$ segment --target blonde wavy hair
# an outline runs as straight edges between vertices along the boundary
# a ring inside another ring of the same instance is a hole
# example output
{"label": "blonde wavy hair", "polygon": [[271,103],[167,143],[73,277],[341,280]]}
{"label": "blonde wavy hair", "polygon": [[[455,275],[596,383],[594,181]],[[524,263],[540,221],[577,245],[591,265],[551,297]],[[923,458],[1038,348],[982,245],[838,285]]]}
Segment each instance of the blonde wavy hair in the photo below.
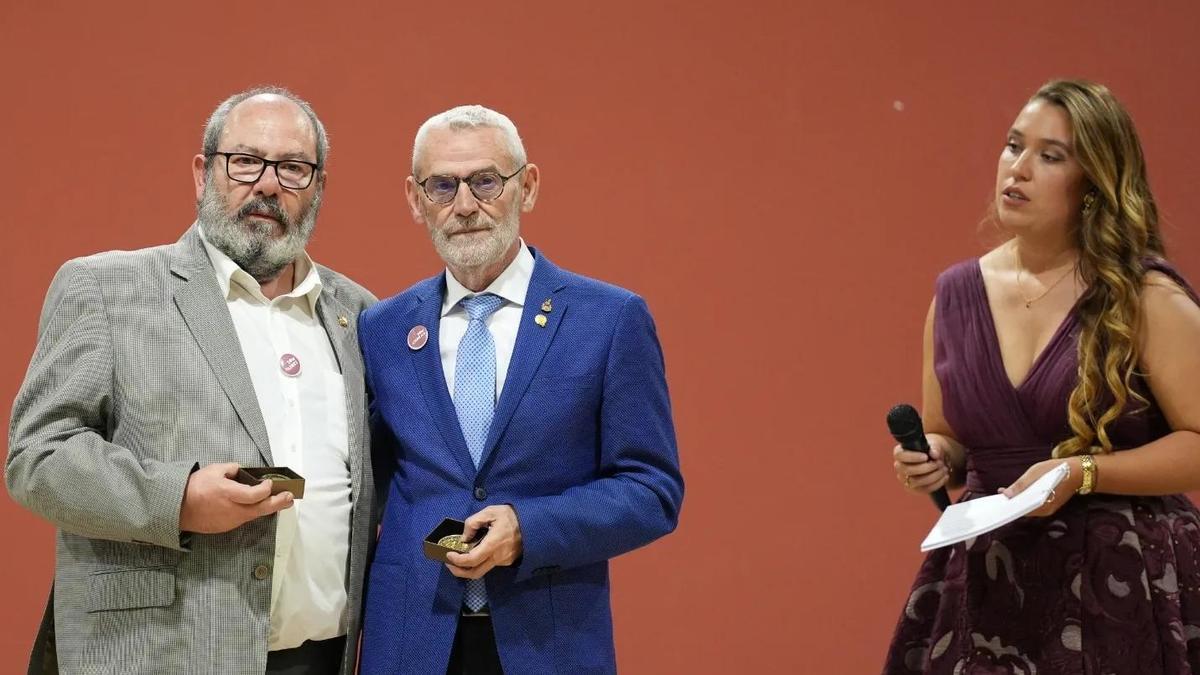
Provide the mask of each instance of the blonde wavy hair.
{"label": "blonde wavy hair", "polygon": [[1084,172],[1088,185],[1076,237],[1080,252],[1079,271],[1087,289],[1079,300],[1077,312],[1081,330],[1078,343],[1078,381],[1069,398],[1068,413],[1072,436],[1053,450],[1053,457],[1112,452],[1113,446],[1107,430],[1134,400],[1144,406],[1148,401],[1133,385],[1139,360],[1140,295],[1145,273],[1144,259],[1165,256],[1155,202],[1149,186],[1142,148],[1129,113],[1104,85],[1078,80],[1053,80],[1041,87],[1029,101],[1044,101],[1063,108],[1070,117],[1075,155]]}

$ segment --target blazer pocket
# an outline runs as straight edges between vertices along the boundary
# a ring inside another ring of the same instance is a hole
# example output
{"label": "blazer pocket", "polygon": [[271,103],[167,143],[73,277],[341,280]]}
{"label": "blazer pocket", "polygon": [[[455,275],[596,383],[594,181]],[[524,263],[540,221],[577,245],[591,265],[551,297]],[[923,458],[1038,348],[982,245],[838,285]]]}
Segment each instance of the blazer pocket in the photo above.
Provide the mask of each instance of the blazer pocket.
{"label": "blazer pocket", "polygon": [[147,568],[100,572],[92,574],[89,579],[87,602],[87,611],[91,613],[104,611],[167,606],[173,603],[175,595],[175,574],[170,568]]}
{"label": "blazer pocket", "polygon": [[561,391],[588,391],[597,388],[600,381],[598,376],[592,375],[570,375],[558,376],[546,375],[540,382],[541,386],[548,390]]}

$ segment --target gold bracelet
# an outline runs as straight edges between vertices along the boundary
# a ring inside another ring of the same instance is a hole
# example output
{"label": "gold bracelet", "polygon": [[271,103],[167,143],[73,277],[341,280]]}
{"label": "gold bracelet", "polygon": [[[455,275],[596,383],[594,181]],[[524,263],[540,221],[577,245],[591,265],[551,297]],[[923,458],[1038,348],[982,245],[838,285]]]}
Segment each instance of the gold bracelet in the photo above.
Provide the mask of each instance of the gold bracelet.
{"label": "gold bracelet", "polygon": [[1081,486],[1077,489],[1077,494],[1082,495],[1086,495],[1092,493],[1095,487],[1097,474],[1095,461],[1092,455],[1083,455],[1081,458],[1082,480]]}

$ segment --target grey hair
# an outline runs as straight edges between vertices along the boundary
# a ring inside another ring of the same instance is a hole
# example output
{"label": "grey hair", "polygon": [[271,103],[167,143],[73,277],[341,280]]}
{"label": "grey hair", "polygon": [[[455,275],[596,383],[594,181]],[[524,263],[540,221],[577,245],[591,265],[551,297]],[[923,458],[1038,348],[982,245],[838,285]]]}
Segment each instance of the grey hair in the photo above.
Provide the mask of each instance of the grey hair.
{"label": "grey hair", "polygon": [[309,103],[286,88],[275,86],[258,86],[235,94],[224,100],[209,117],[204,129],[202,144],[202,151],[205,156],[205,166],[210,167],[213,160],[212,153],[218,152],[218,144],[228,116],[232,109],[249,98],[261,95],[275,95],[285,98],[298,106],[307,117],[314,132],[316,143],[316,162],[319,167],[324,167],[329,150],[328,138],[323,124]]}
{"label": "grey hair", "polygon": [[412,159],[414,176],[416,173],[420,150],[428,134],[435,129],[447,129],[458,131],[482,128],[493,128],[502,130],[509,154],[517,166],[524,165],[527,161],[524,146],[515,124],[505,115],[480,105],[462,105],[432,116],[419,127],[414,140]]}

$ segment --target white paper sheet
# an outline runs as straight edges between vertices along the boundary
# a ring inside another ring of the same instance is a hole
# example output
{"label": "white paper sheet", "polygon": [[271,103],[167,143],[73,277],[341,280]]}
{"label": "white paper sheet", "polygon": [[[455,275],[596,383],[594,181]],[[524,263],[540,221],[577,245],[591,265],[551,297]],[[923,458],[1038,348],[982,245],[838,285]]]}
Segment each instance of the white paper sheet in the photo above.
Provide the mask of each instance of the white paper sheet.
{"label": "white paper sheet", "polygon": [[1023,492],[1010,499],[1001,494],[979,498],[948,506],[920,546],[921,551],[927,551],[957,543],[1001,527],[1035,510],[1044,504],[1051,492],[1069,474],[1069,467],[1064,463],[1043,475]]}

